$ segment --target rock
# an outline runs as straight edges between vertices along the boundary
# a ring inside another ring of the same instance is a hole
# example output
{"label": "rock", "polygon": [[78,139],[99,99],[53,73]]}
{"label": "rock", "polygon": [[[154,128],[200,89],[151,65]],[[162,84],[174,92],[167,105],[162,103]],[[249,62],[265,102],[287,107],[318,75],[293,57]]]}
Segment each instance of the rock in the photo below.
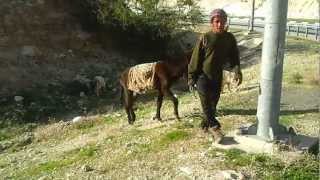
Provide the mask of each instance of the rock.
{"label": "rock", "polygon": [[119,113],[115,113],[115,117],[121,117],[121,114]]}
{"label": "rock", "polygon": [[24,97],[20,96],[14,96],[15,103],[16,102],[20,102],[24,100]]}
{"label": "rock", "polygon": [[180,167],[179,170],[184,173],[188,175],[190,175],[194,172],[192,172],[192,168],[188,167]]}
{"label": "rock", "polygon": [[82,116],[77,116],[73,118],[72,121],[74,123],[80,122],[83,118]]}
{"label": "rock", "polygon": [[92,35],[91,34],[81,30],[78,30],[77,33],[77,38],[81,39],[82,40],[89,40],[87,39],[91,38]]}
{"label": "rock", "polygon": [[39,53],[39,49],[37,47],[33,46],[23,46],[21,49],[21,53],[20,51],[21,56],[26,57],[34,57],[38,55]]}
{"label": "rock", "polygon": [[240,172],[238,174],[236,171],[232,170],[223,170],[225,171],[221,171],[216,174],[214,178],[217,179],[235,180],[242,180],[246,179],[246,176]]}
{"label": "rock", "polygon": [[85,97],[86,96],[84,92],[82,90],[80,93],[80,97]]}
{"label": "rock", "polygon": [[88,165],[86,164],[82,166],[81,169],[85,172],[93,171],[94,169]]}

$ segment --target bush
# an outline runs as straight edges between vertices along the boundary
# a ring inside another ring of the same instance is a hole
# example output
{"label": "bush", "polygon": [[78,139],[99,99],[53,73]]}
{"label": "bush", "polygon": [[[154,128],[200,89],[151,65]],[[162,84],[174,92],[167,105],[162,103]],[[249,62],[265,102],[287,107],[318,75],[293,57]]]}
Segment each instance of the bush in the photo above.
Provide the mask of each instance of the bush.
{"label": "bush", "polygon": [[[128,37],[132,39],[136,38],[140,40],[143,39],[144,44],[149,41],[154,42],[166,42],[170,37],[173,32],[179,29],[189,29],[193,27],[202,20],[203,16],[197,3],[198,0],[177,0],[176,4],[171,6],[167,5],[169,1],[163,0],[112,0],[114,1],[106,0],[83,0],[79,2],[82,9],[87,11],[87,17],[91,17],[90,22],[96,21],[99,24],[104,28],[109,30],[112,29],[116,31],[120,31]],[[95,17],[95,20],[91,19]]]}
{"label": "bush", "polygon": [[292,74],[290,81],[291,82],[295,84],[301,84],[303,79],[303,77],[300,73],[296,72],[297,73]]}

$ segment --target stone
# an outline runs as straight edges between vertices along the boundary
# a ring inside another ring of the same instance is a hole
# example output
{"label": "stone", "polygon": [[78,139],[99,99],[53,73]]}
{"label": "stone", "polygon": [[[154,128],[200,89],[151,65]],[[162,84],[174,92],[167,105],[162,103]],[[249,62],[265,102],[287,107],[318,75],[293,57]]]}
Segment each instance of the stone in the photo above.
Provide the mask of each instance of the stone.
{"label": "stone", "polygon": [[72,121],[74,123],[80,122],[83,118],[82,116],[77,116],[73,118]]}
{"label": "stone", "polygon": [[39,50],[38,48],[34,46],[29,46],[29,45],[27,46],[23,46],[21,49],[21,53],[20,51],[21,56],[26,57],[33,57],[37,56],[38,53],[39,55]]}
{"label": "stone", "polygon": [[24,100],[24,97],[20,96],[14,96],[15,103],[16,102],[20,102]]}
{"label": "stone", "polygon": [[188,167],[180,167],[179,170],[184,173],[188,175],[190,175],[194,172],[192,172],[192,168]]}
{"label": "stone", "polygon": [[81,169],[85,172],[93,171],[94,169],[88,165],[86,164],[82,166]]}

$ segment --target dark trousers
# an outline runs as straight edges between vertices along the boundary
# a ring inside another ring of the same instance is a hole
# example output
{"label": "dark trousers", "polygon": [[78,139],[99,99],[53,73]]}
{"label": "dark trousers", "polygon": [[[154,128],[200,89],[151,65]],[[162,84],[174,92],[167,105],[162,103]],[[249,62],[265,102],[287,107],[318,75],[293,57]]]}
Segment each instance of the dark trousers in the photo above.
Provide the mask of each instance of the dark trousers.
{"label": "dark trousers", "polygon": [[222,77],[219,76],[212,80],[207,77],[207,76],[203,74],[201,75],[200,75],[197,81],[197,89],[200,99],[202,108],[205,118],[201,123],[201,127],[206,130],[207,130],[212,127],[216,128],[220,128],[221,126],[220,124],[215,117],[216,115],[216,108],[220,97],[221,89],[221,83]]}

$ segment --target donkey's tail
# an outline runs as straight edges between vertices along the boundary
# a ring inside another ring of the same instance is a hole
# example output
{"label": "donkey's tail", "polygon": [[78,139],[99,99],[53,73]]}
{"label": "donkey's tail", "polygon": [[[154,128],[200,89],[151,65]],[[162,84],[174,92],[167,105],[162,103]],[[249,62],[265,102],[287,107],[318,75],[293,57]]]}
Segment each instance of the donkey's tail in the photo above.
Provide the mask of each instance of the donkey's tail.
{"label": "donkey's tail", "polygon": [[124,89],[122,85],[121,84],[120,82],[120,94],[119,101],[121,106],[123,103],[123,99]]}

